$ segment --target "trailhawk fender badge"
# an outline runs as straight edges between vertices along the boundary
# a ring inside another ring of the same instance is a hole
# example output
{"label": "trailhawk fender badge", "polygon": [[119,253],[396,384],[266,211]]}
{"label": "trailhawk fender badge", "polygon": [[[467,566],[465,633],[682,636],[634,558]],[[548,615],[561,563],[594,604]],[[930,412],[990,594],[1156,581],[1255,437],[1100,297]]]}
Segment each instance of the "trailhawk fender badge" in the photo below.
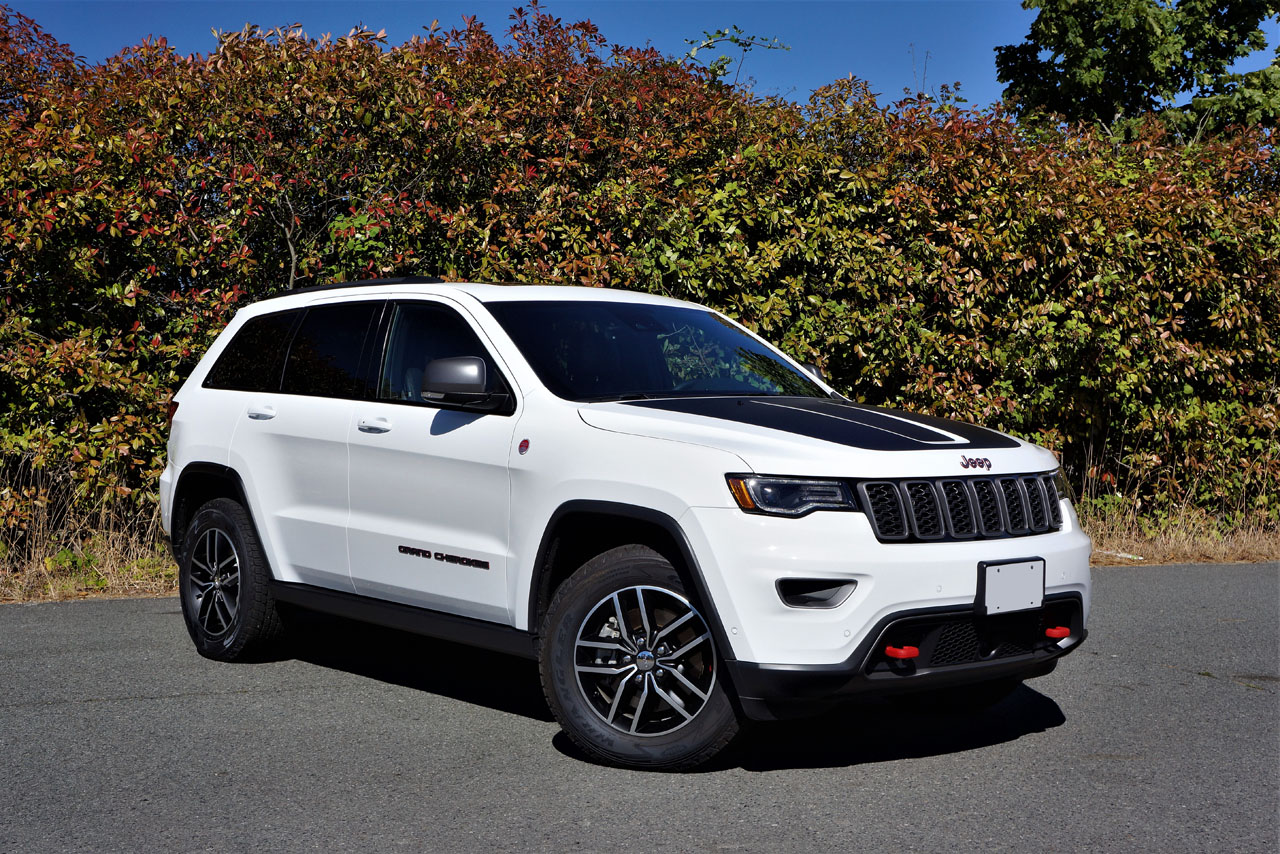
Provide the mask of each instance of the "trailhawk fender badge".
{"label": "trailhawk fender badge", "polygon": [[423,549],[406,545],[398,545],[398,553],[415,556],[425,559],[432,559],[443,562],[486,570],[490,569],[490,563],[487,561],[449,554],[438,551],[434,552],[429,549]]}
{"label": "trailhawk fender badge", "polygon": [[984,468],[989,471],[992,467],[991,459],[985,458],[975,458],[962,456],[961,461],[961,467],[966,469],[971,468]]}

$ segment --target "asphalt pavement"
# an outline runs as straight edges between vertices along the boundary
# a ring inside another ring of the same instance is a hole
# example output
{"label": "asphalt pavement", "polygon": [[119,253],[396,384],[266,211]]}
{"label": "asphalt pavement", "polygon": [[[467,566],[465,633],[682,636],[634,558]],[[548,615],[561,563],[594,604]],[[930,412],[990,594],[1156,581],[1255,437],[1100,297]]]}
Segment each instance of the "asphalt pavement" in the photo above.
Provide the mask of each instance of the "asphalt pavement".
{"label": "asphalt pavement", "polygon": [[330,850],[691,852],[726,851],[1276,851],[1280,786],[1280,563],[1252,565],[1097,568],[1090,639],[1048,676],[1028,683],[986,713],[959,716],[878,706],[842,709],[813,720],[758,726],[725,759],[696,774],[644,773],[600,767],[583,760],[549,717],[533,663],[334,619],[309,620],[293,658],[261,664],[219,664],[198,657],[186,636],[176,598],[0,606],[0,851],[163,851]]}

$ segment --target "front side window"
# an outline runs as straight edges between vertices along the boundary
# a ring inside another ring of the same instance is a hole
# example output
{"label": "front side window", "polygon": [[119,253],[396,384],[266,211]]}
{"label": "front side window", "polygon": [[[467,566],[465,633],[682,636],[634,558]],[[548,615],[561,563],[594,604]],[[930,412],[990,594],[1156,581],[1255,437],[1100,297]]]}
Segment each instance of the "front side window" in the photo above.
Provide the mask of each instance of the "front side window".
{"label": "front side window", "polygon": [[297,309],[258,316],[247,321],[220,355],[203,383],[205,388],[259,392],[275,392],[279,390],[290,333],[301,311]]}
{"label": "front side window", "polygon": [[573,301],[519,301],[490,303],[486,306],[515,342],[543,383],[555,394],[568,400],[587,401],[650,397],[738,395],[829,397],[827,392],[805,374],[789,365],[770,349],[714,313],[691,307],[609,302]]}
{"label": "front side window", "polygon": [[285,393],[327,397],[355,398],[364,396],[364,382],[361,369],[361,360],[367,333],[382,302],[357,302],[353,303],[334,303],[308,308],[290,347],[284,373],[282,389]]}
{"label": "front side window", "polygon": [[485,360],[490,391],[507,391],[494,361],[470,325],[452,308],[435,303],[411,302],[395,305],[378,388],[378,399],[401,402],[423,403],[422,384],[427,364],[436,359],[475,355]]}

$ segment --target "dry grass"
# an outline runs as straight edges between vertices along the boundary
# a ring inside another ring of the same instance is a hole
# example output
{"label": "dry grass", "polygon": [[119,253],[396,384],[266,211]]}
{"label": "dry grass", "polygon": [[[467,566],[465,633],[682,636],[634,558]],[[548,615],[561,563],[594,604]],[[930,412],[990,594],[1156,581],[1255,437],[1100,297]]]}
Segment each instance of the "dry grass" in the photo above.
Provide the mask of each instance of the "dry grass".
{"label": "dry grass", "polygon": [[[177,591],[177,571],[168,548],[161,538],[157,518],[122,517],[118,512],[92,515],[53,527],[47,518],[38,518],[21,534],[0,532],[0,602],[62,600],[93,597],[129,597],[171,595]],[[1247,522],[1224,532],[1219,524],[1204,512],[1188,507],[1157,525],[1128,511],[1083,512],[1082,524],[1094,539],[1094,565],[1251,562],[1280,560],[1280,528],[1273,523]]]}
{"label": "dry grass", "polygon": [[72,519],[63,518],[56,526],[48,514],[38,512],[23,531],[0,529],[0,602],[31,601],[53,601],[91,597],[128,597],[166,595],[176,591],[177,569],[161,538],[156,515],[138,517],[103,511]]}
{"label": "dry grass", "polygon": [[1159,523],[1135,516],[1132,512],[1083,512],[1081,522],[1094,541],[1093,565],[1258,562],[1280,560],[1280,526],[1257,519],[1249,520],[1226,529],[1216,520],[1201,510],[1186,506]]}

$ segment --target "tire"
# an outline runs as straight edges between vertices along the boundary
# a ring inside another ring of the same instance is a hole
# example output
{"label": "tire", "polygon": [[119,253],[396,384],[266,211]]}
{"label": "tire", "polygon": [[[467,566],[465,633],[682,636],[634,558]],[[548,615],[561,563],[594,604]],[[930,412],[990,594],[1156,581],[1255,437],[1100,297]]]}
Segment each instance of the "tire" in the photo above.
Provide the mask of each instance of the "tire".
{"label": "tire", "polygon": [[198,652],[207,658],[228,662],[258,660],[276,645],[282,633],[281,620],[269,588],[270,570],[251,519],[242,504],[227,498],[219,498],[206,503],[195,513],[185,533],[179,570],[179,592],[186,626]]}
{"label": "tire", "polygon": [[609,550],[586,563],[558,588],[541,627],[539,659],[543,692],[556,719],[575,744],[593,759],[609,764],[644,769],[685,770],[705,762],[725,748],[740,730],[709,623],[689,596],[684,583],[670,562],[648,547],[631,545]]}

